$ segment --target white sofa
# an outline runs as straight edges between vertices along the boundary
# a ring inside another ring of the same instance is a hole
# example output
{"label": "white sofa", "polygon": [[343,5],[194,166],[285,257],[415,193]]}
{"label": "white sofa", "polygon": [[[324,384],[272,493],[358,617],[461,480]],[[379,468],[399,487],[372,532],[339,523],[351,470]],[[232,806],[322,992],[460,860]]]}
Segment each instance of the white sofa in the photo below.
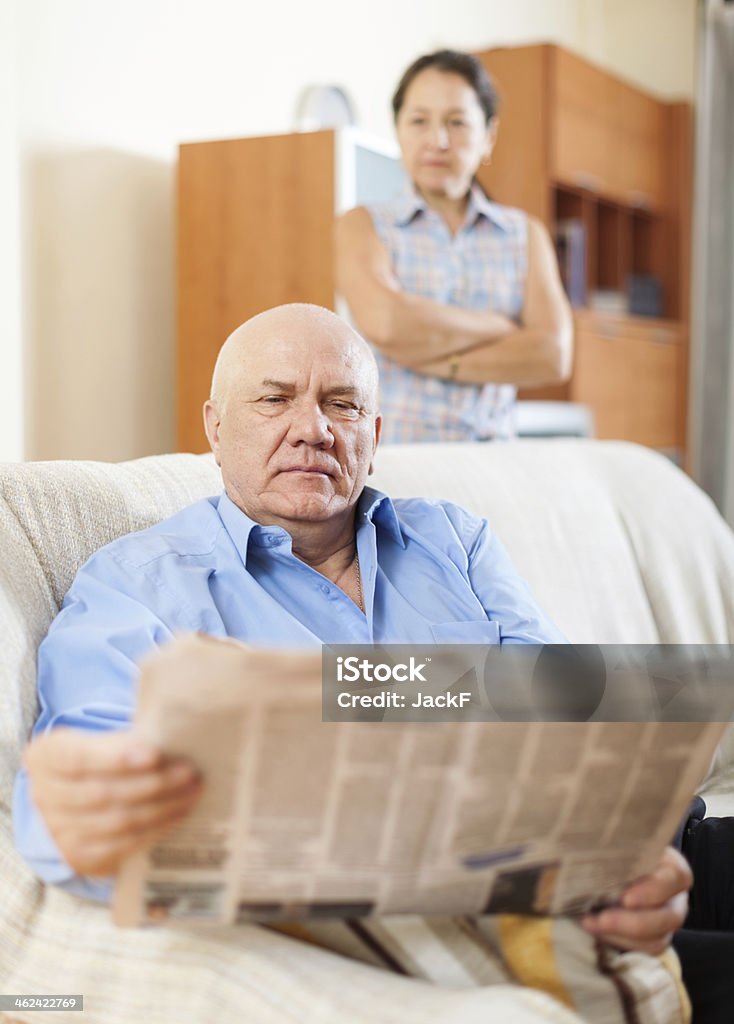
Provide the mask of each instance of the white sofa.
{"label": "white sofa", "polygon": [[[162,929],[120,932],[111,926],[107,911],[38,884],[13,849],[9,813],[13,777],[35,715],[35,652],[77,569],[91,552],[120,534],[143,527],[220,488],[219,474],[210,457],[181,454],[155,457],[117,465],[79,462],[0,466],[0,616],[3,643],[0,658],[0,993],[84,993],[85,1015],[10,1012],[6,1019],[97,1024],[179,1024],[183,1021],[245,1021],[263,1024],[399,1021],[403,1024],[488,1021],[534,1024],[544,1021],[616,1024],[621,1018],[606,995],[574,998],[580,1017],[544,995],[512,986],[471,987],[439,973],[434,982],[392,975],[258,927],[198,934]],[[705,496],[665,459],[638,447],[618,443],[563,440],[484,445],[398,446],[380,451],[374,483],[395,496],[419,494],[451,498],[488,517],[543,604],[573,643],[730,643],[734,638],[734,537]],[[648,996],[640,995],[639,1021],[672,1024],[686,1020],[679,998],[657,991],[654,979]],[[733,758],[723,744],[716,775],[706,784],[716,811],[727,809],[733,784]],[[635,978],[634,956],[621,967]]]}

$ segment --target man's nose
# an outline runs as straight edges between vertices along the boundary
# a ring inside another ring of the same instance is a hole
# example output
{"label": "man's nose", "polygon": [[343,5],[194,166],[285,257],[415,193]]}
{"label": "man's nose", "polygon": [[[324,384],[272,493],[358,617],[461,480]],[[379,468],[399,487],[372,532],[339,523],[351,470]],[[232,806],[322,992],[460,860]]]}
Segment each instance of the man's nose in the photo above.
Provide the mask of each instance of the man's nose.
{"label": "man's nose", "polygon": [[287,437],[289,442],[293,444],[304,442],[311,445],[321,445],[325,447],[332,447],[334,440],[330,420],[319,405],[310,403],[293,409]]}

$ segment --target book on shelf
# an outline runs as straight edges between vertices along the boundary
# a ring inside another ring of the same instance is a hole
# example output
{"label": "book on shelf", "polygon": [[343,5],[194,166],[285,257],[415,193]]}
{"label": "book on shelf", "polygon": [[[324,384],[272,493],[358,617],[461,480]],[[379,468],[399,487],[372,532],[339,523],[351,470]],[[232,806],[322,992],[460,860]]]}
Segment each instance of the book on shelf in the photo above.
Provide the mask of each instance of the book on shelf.
{"label": "book on shelf", "polygon": [[561,278],[570,302],[573,307],[586,305],[587,297],[586,266],[586,249],[587,243],[585,226],[581,218],[568,218],[556,222],[554,229],[554,239]]}
{"label": "book on shelf", "polygon": [[663,316],[663,290],[661,281],[654,275],[630,274],[627,279],[628,312],[632,315],[660,318]]}

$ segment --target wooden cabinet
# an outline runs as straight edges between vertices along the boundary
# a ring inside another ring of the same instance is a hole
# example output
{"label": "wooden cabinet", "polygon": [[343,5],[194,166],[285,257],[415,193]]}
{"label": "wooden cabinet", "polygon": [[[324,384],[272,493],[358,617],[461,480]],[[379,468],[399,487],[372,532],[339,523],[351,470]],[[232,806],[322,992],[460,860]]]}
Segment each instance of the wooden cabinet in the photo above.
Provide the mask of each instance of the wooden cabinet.
{"label": "wooden cabinet", "polygon": [[682,440],[678,434],[678,411],[675,400],[677,394],[683,336],[681,326],[675,322],[606,316],[593,313],[578,313],[576,317],[576,353],[574,374],[569,391],[570,399],[591,405],[594,411],[596,435],[600,437],[629,440],[653,447],[672,451],[681,448]]}
{"label": "wooden cabinet", "polygon": [[177,442],[179,450],[202,451],[207,449],[201,415],[218,349],[234,327],[269,307],[288,302],[312,302],[334,309],[333,252],[334,215],[362,202],[373,202],[393,195],[404,179],[396,148],[352,129],[344,129],[186,144],[180,147],[178,171],[178,269]]}
{"label": "wooden cabinet", "polygon": [[611,317],[577,308],[574,371],[567,386],[523,392],[524,396],[570,399],[590,405],[595,414],[597,437],[623,438],[684,453],[686,429],[692,139],[690,105],[683,103],[665,103],[561,47],[544,44],[486,51],[478,55],[498,84],[501,100],[499,136],[491,164],[479,174],[483,185],[496,200],[525,209],[542,219],[553,235],[563,221],[580,224],[585,244],[584,306],[599,303],[604,296],[630,297],[632,276],[646,279],[662,293],[662,320],[623,315]]}
{"label": "wooden cabinet", "polygon": [[[207,447],[200,410],[207,396],[218,348],[237,325],[264,309],[284,301],[308,301],[328,305],[333,304],[331,230],[334,207],[334,133],[316,133],[188,144],[180,148],[178,175],[178,325],[177,378],[177,439],[179,450],[204,451]],[[308,204],[303,202],[304,192],[310,196]]]}
{"label": "wooden cabinet", "polygon": [[659,210],[664,204],[662,170],[664,105],[651,97],[566,51],[549,47],[550,101],[553,105],[550,175],[556,183],[584,187],[628,206]]}

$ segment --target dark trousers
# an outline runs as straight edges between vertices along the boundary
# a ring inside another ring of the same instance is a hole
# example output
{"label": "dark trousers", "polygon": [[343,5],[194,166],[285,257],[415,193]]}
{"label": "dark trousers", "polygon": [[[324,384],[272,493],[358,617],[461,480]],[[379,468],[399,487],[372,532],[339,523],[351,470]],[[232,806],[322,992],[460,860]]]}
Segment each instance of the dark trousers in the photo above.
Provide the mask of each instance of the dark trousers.
{"label": "dark trousers", "polygon": [[676,837],[676,843],[690,863],[694,877],[689,913],[683,927],[674,937],[674,945],[681,961],[683,976],[693,1007],[693,1024],[734,1024],[734,818],[704,818],[705,804],[698,796],[689,810],[689,815]]}

